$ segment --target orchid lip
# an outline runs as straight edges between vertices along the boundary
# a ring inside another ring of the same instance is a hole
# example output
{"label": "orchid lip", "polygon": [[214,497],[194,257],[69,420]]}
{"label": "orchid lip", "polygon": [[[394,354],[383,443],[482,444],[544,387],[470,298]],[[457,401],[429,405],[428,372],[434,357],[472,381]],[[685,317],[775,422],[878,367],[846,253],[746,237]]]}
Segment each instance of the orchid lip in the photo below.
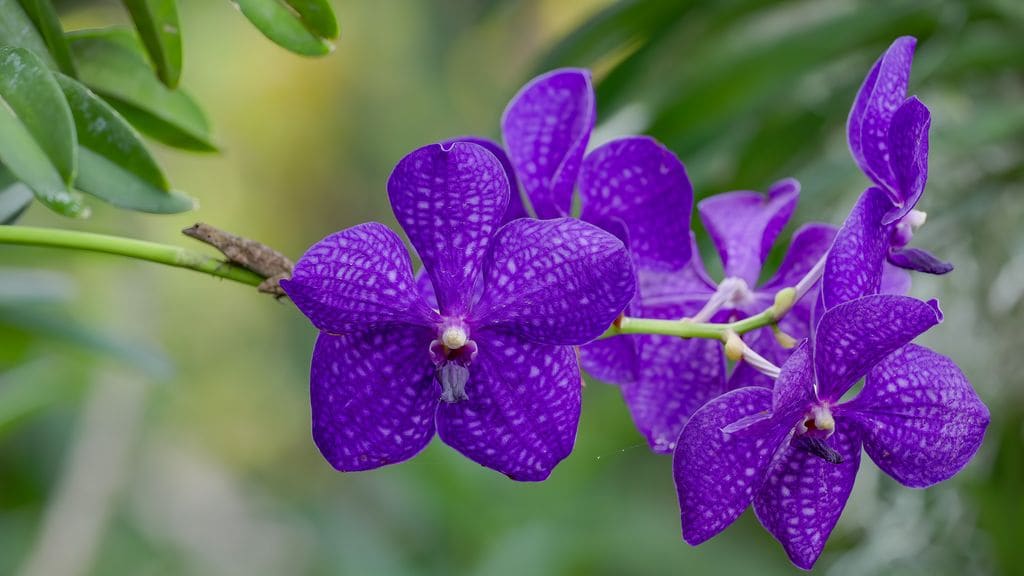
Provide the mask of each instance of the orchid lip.
{"label": "orchid lip", "polygon": [[469,338],[469,328],[461,318],[446,318],[439,328],[439,338],[432,341],[429,348],[430,357],[436,367],[435,376],[442,389],[440,400],[449,403],[454,403],[468,399],[465,388],[470,376],[469,367],[477,355],[478,349],[477,344]]}

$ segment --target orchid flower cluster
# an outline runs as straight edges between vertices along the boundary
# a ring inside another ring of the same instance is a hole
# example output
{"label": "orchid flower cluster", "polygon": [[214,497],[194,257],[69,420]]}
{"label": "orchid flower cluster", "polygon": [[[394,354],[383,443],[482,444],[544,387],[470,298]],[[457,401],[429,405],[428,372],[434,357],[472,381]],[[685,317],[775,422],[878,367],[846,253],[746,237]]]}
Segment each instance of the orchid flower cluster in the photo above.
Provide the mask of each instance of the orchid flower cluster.
{"label": "orchid flower cluster", "polygon": [[[310,248],[281,287],[319,330],[311,365],[312,436],[325,458],[340,471],[366,470],[410,459],[437,436],[470,459],[518,481],[542,481],[573,450],[581,405],[581,366],[594,377],[619,386],[636,426],[655,453],[672,453],[684,541],[696,545],[721,532],[752,505],[759,520],[801,569],[814,566],[850,495],[863,449],[882,470],[908,487],[926,487],[951,477],[965,466],[980,446],[990,414],[953,361],[911,341],[943,319],[938,303],[907,297],[911,271],[943,274],[953,266],[908,243],[926,218],[916,207],[927,182],[929,111],[916,97],[905,97],[916,40],[897,39],[869,71],[849,115],[848,140],[855,161],[871,182],[840,229],[812,222],[797,229],[775,276],[759,283],[766,257],[794,212],[801,188],[794,179],[774,183],[765,194],[748,191],[722,193],[697,203],[697,212],[721,259],[724,277],[716,281],[705,271],[690,224],[694,193],[683,164],[667,148],[644,136],[620,138],[586,152],[596,117],[595,95],[586,70],[562,69],[535,78],[513,98],[500,121],[504,144],[472,136],[418,148],[399,162],[386,187],[395,216],[423,265],[416,275],[400,236],[382,224],[367,223],[330,235]],[[582,207],[578,218],[571,215],[576,191]]]}

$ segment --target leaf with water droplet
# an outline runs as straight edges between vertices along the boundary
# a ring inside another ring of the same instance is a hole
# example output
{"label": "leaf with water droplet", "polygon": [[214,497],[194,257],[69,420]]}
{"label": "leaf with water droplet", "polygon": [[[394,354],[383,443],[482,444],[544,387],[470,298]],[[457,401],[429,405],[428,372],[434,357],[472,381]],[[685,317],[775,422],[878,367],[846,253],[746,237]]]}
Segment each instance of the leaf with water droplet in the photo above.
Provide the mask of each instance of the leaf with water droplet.
{"label": "leaf with water droplet", "polygon": [[78,217],[85,216],[87,212],[79,196],[67,187],[75,176],[77,140],[70,109],[54,77],[41,59],[25,48],[0,47],[0,160],[18,179],[26,184],[43,203],[61,214]]}

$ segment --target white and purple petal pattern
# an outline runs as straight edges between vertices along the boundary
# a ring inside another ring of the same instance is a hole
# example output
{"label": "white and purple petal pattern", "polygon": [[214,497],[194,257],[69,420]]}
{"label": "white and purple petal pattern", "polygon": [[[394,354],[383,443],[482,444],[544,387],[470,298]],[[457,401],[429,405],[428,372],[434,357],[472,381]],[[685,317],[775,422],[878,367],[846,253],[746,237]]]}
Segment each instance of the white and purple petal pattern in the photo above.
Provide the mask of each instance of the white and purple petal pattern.
{"label": "white and purple petal pattern", "polygon": [[636,381],[639,362],[636,337],[624,335],[594,341],[580,347],[580,362],[588,374],[597,379],[607,383],[622,385]]}
{"label": "white and purple petal pattern", "polygon": [[925,302],[911,297],[890,295],[873,295],[844,303],[825,312],[816,329],[814,359],[818,398],[824,402],[837,402],[847,390],[887,355],[906,344],[943,320],[936,300]]}
{"label": "white and purple petal pattern", "polygon": [[880,220],[892,206],[883,190],[872,186],[863,193],[838,232],[828,254],[821,284],[822,299],[826,309],[866,295],[877,294],[880,288],[884,264],[889,247],[888,232]]}
{"label": "white and purple petal pattern", "polygon": [[596,119],[596,102],[589,71],[582,69],[559,69],[537,77],[522,88],[506,107],[501,124],[504,141],[509,158],[537,216],[542,219],[567,216],[571,208],[573,191],[587,144]]}
{"label": "white and purple petal pattern", "polygon": [[595,149],[585,157],[579,178],[579,187],[583,209],[581,216],[583,220],[594,222],[617,217],[628,224],[630,250],[637,268],[674,271],[682,269],[690,259],[690,218],[693,202],[693,190],[684,166],[673,153],[652,138],[639,136],[614,140]]}
{"label": "white and purple petal pattern", "polygon": [[312,357],[310,385],[313,438],[324,458],[340,471],[366,470],[407,460],[417,454],[429,443],[435,432],[434,415],[440,393],[434,378],[434,368],[424,351],[434,336],[431,329],[415,326],[371,330],[339,336],[320,333]]}
{"label": "white and purple petal pattern", "polygon": [[870,371],[863,389],[855,399],[841,406],[843,417],[857,421],[862,429],[865,449],[874,462],[884,471],[905,485],[912,487],[926,487],[950,478],[964,467],[980,447],[989,419],[989,412],[959,368],[948,358],[921,346],[909,344],[892,353]]}
{"label": "white and purple petal pattern", "polygon": [[896,39],[882,57],[875,63],[858,92],[848,120],[848,140],[852,155],[862,171],[878,185],[888,190],[896,190],[895,179],[890,166],[890,153],[888,132],[893,116],[905,100],[916,43],[916,39],[906,36]]}
{"label": "white and purple petal pattern", "polygon": [[[686,542],[695,546],[715,536],[736,520],[751,503],[756,492],[760,488],[773,455],[787,433],[785,427],[777,425],[769,416],[771,405],[771,392],[763,388],[745,388],[729,392],[707,403],[692,416],[680,436],[674,455],[673,466],[681,513],[682,535]],[[724,428],[742,419],[749,419],[749,425],[730,433],[722,432]]]}
{"label": "white and purple petal pattern", "polygon": [[838,430],[824,442],[843,459],[840,463],[832,463],[791,444],[773,464],[763,485],[754,499],[754,509],[760,522],[783,546],[793,563],[802,569],[810,570],[820,555],[845,506],[852,489],[860,461],[861,441],[856,427],[847,427]]}
{"label": "white and purple petal pattern", "polygon": [[754,192],[741,191],[715,195],[698,203],[698,210],[702,221],[717,248],[725,270],[725,276],[740,278],[752,287],[757,281],[763,264],[774,242],[792,215],[799,197],[799,184],[794,180],[788,179],[772,184],[767,196]]}
{"label": "white and purple petal pattern", "polygon": [[883,219],[883,224],[891,224],[903,217],[914,208],[924,192],[928,174],[929,133],[931,118],[928,108],[915,97],[910,97],[898,108],[892,118],[887,136],[890,153],[889,158],[898,197],[893,201],[896,205]]}
{"label": "white and purple petal pattern", "polygon": [[575,219],[564,218],[552,220],[520,219],[505,225],[496,236],[485,267],[483,296],[473,314],[473,319],[479,327],[500,326],[513,330],[532,341],[551,344],[572,345],[583,344],[600,336],[634,296],[636,282],[628,252],[620,240],[597,227]]}
{"label": "white and purple petal pattern", "polygon": [[473,363],[466,391],[468,399],[457,403],[441,403],[437,415],[438,434],[444,442],[475,462],[520,481],[540,481],[546,479],[554,467],[573,450],[580,413],[582,382],[573,348],[566,346],[551,346],[531,343],[512,333],[489,331],[479,336],[481,342],[479,355]]}
{"label": "white and purple petal pattern", "polygon": [[296,306],[321,330],[336,334],[341,334],[398,324],[416,324],[426,326],[436,321],[437,317],[420,296],[415,288],[409,256],[400,238],[383,224],[366,223],[330,235],[312,246],[297,262],[290,280],[281,280],[281,286]]}
{"label": "white and purple petal pattern", "polygon": [[500,144],[490,139],[476,136],[464,136],[445,141],[440,144],[447,147],[456,142],[467,142],[476,144],[486,149],[496,157],[504,170],[509,183],[509,203],[502,221],[503,224],[516,219],[529,216],[525,208],[520,192],[520,187],[515,171],[507,154]]}
{"label": "white and purple petal pattern", "polygon": [[504,217],[509,199],[509,185],[505,172],[497,158],[485,148],[469,142],[456,142],[447,147],[437,144],[425,146],[404,157],[395,168],[388,181],[388,193],[395,216],[422,260],[434,286],[441,312],[450,315],[462,315],[468,311],[477,278],[491,239]]}

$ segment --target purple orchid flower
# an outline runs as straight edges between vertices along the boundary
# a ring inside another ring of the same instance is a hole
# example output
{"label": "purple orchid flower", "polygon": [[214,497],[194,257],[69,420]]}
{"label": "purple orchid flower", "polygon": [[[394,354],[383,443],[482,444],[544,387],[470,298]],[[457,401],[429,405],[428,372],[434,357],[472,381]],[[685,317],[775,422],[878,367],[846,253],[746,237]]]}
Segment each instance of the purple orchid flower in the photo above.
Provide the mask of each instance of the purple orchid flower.
{"label": "purple orchid flower", "polygon": [[[674,469],[680,505],[683,539],[696,546],[727,528],[751,503],[761,524],[778,539],[795,565],[809,570],[820,555],[850,495],[859,464],[862,446],[881,469],[907,487],[926,487],[949,478],[963,468],[979,448],[990,414],[957,366],[946,357],[908,342],[942,320],[937,304],[902,296],[872,295],[841,304],[824,313],[812,341],[802,343],[787,360],[773,390],[753,386],[728,392],[697,410],[684,429],[675,452]],[[864,387],[852,401],[840,402],[845,393],[866,374]]]}
{"label": "purple orchid flower", "polygon": [[499,159],[510,182],[512,193],[505,222],[529,215],[518,191],[520,187],[539,219],[570,216],[574,190],[579,186],[583,209],[580,218],[620,236],[627,244],[638,268],[658,270],[680,270],[690,259],[689,222],[693,201],[692,187],[682,163],[665,147],[649,136],[633,136],[616,139],[585,154],[596,119],[596,101],[589,70],[564,67],[541,75],[525,84],[508,104],[502,116],[501,125],[504,147],[489,139],[474,136],[462,137],[451,140],[473,142],[485,147]]}
{"label": "purple orchid flower", "polygon": [[[895,267],[934,274],[943,274],[952,270],[954,266],[921,249],[907,247],[917,229],[925,223],[926,214],[914,209],[924,192],[928,174],[929,131],[931,118],[928,108],[915,97],[906,96],[916,42],[914,37],[902,37],[897,39],[875,63],[862,84],[849,115],[847,131],[850,150],[858,166],[874,183],[877,191],[869,193],[884,196],[888,201],[878,222],[869,223],[881,230],[878,235],[884,239],[887,261]],[[908,283],[908,279],[899,282]]]}
{"label": "purple orchid flower", "polygon": [[[784,180],[772,186],[767,195],[746,191],[726,193],[706,199],[698,205],[699,213],[717,248],[727,276],[717,284],[707,275],[696,247],[691,248],[692,258],[684,270],[673,273],[659,272],[637,265],[640,287],[628,313],[642,317],[726,322],[751,316],[773,304],[776,293],[799,282],[824,255],[831,243],[836,229],[824,224],[806,224],[795,233],[788,252],[775,276],[758,285],[761,268],[771,248],[794,211],[799,195],[799,184],[794,180]],[[587,345],[580,350],[583,364],[593,375],[620,385],[634,421],[655,452],[671,452],[688,417],[702,405],[729,389],[751,386],[771,387],[774,381],[741,360],[727,380],[725,359],[720,342],[700,339],[687,340],[666,336],[619,336]],[[746,334],[747,344],[777,365],[791,353],[776,341],[771,327]],[[783,330],[797,338],[807,337],[813,294],[797,302],[780,323]]]}
{"label": "purple orchid flower", "polygon": [[423,262],[438,306],[429,304],[415,287],[409,255],[396,234],[379,223],[363,224],[331,235],[311,247],[296,265],[292,279],[281,283],[287,294],[320,331],[312,359],[311,386],[313,437],[324,457],[339,471],[367,470],[409,459],[425,447],[436,431],[443,441],[475,462],[522,481],[542,481],[573,448],[580,411],[581,379],[573,346],[585,343],[601,334],[632,298],[636,284],[626,248],[619,239],[589,224],[566,218],[542,221],[522,219],[500,226],[510,198],[506,173],[496,156],[475,143],[459,143],[421,147],[401,160],[389,179],[388,193],[396,217]]}

